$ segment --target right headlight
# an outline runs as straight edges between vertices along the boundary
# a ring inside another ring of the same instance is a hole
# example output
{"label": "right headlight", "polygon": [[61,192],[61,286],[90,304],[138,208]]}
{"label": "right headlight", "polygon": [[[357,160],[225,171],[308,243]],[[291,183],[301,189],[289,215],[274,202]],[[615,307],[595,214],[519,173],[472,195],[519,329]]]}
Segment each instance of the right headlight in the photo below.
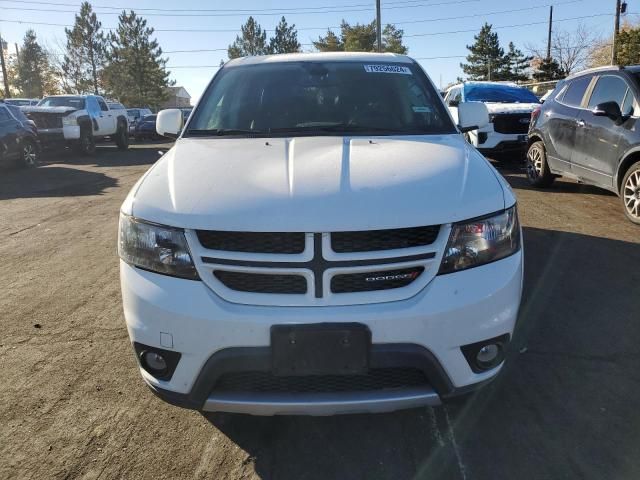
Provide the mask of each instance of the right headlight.
{"label": "right headlight", "polygon": [[451,273],[487,264],[507,257],[519,251],[521,245],[520,230],[516,205],[499,213],[469,221],[453,224],[443,259],[440,267],[439,274]]}
{"label": "right headlight", "polygon": [[195,280],[199,279],[186,240],[183,230],[175,228],[145,222],[121,213],[120,217],[118,251],[120,258],[128,264],[157,273],[183,278]]}

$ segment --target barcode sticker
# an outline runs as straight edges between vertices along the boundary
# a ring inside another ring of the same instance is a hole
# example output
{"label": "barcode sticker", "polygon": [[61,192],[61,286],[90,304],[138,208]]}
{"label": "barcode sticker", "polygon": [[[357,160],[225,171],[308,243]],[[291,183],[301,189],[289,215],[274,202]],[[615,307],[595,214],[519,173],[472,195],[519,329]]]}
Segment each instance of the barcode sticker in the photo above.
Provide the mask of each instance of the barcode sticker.
{"label": "barcode sticker", "polygon": [[365,71],[369,73],[391,73],[400,74],[411,75],[412,73],[410,69],[406,67],[394,65],[364,65]]}

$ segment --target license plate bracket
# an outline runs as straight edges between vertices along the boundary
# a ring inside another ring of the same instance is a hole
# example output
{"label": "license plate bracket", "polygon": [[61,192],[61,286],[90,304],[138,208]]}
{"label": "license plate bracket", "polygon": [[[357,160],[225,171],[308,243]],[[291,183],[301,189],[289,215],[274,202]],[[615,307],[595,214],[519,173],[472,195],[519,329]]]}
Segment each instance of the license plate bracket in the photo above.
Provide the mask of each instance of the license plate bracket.
{"label": "license plate bracket", "polygon": [[355,323],[334,324],[328,323],[319,324],[291,325],[276,325],[271,327],[271,351],[272,371],[274,375],[282,376],[362,374],[368,372],[371,341],[371,332],[366,325]]}

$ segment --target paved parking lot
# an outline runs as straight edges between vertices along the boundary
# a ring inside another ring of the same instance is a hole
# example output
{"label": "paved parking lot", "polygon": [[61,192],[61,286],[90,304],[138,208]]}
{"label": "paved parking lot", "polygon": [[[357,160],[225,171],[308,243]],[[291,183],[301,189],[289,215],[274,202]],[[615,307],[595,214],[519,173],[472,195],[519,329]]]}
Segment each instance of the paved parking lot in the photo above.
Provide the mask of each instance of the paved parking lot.
{"label": "paved parking lot", "polygon": [[107,146],[100,147],[96,158],[50,157],[43,167],[30,171],[0,170],[0,329],[0,478],[109,479],[115,478],[310,479],[640,479],[640,348],[640,228],[626,222],[617,198],[606,192],[561,180],[545,193],[529,189],[518,165],[498,166],[517,193],[524,232],[526,263],[525,296],[509,362],[498,380],[465,403],[379,415],[264,418],[201,414],[166,405],[148,392],[137,372],[121,310],[116,247],[117,211],[129,188],[158,157],[157,151],[167,145],[142,145],[123,153]]}

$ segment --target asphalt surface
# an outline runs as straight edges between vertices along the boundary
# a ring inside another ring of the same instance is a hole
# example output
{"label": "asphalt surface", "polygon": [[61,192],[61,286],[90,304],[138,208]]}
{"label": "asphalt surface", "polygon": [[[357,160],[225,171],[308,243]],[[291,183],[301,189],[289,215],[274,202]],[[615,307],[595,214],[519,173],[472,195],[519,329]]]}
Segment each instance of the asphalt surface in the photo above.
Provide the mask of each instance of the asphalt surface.
{"label": "asphalt surface", "polygon": [[37,170],[0,169],[0,478],[5,479],[179,479],[183,478],[238,479],[635,479],[640,478],[640,353],[640,228],[627,222],[615,195],[562,180],[545,192],[529,189],[518,164],[497,166],[516,191],[524,233],[526,264],[525,295],[509,361],[497,380],[464,403],[378,415],[264,418],[228,415],[203,415],[164,404],[146,389],[137,371],[122,315],[116,249],[117,211],[129,188],[158,157],[157,150],[167,145],[142,145],[123,153],[102,145],[94,158],[55,156]]}

